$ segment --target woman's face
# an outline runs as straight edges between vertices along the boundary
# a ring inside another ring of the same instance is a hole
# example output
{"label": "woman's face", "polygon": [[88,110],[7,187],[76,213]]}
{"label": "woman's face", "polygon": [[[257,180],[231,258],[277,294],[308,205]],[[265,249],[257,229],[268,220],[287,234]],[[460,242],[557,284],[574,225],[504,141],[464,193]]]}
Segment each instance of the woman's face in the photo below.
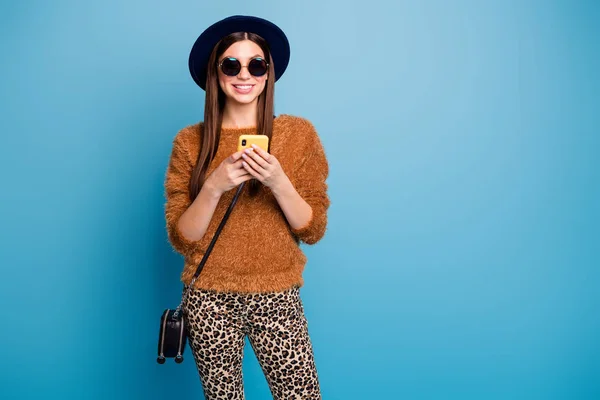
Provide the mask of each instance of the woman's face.
{"label": "woman's face", "polygon": [[218,78],[220,86],[227,97],[227,101],[232,101],[241,104],[249,104],[255,102],[264,89],[266,81],[268,77],[268,73],[262,76],[254,76],[249,73],[247,66],[251,59],[258,57],[265,58],[263,51],[257,44],[249,40],[243,40],[232,44],[219,58],[219,63],[224,59],[230,57],[237,59],[242,65],[240,72],[235,76],[229,76],[224,74],[220,68],[218,68]]}

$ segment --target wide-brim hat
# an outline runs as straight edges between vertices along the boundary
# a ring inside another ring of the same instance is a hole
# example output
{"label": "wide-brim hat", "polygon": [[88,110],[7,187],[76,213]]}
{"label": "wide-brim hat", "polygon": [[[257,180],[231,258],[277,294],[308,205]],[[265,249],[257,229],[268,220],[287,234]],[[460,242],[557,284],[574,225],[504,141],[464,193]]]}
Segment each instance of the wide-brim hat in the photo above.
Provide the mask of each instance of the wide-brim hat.
{"label": "wide-brim hat", "polygon": [[276,81],[282,76],[287,68],[290,57],[290,48],[288,40],[284,32],[275,24],[267,20],[258,17],[250,16],[237,15],[228,17],[209,26],[196,40],[191,50],[189,58],[189,69],[192,77],[197,84],[205,91],[208,65],[209,58],[216,44],[224,37],[230,34],[238,32],[249,32],[254,33],[262,37],[268,44],[270,53],[273,60]]}

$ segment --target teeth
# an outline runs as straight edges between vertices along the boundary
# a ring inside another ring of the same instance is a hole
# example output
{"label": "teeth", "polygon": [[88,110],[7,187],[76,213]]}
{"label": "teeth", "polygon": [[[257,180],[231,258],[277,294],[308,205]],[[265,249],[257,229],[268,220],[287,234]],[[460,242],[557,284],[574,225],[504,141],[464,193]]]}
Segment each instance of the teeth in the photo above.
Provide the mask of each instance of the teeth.
{"label": "teeth", "polygon": [[237,88],[242,89],[249,89],[253,86],[249,85],[233,85]]}

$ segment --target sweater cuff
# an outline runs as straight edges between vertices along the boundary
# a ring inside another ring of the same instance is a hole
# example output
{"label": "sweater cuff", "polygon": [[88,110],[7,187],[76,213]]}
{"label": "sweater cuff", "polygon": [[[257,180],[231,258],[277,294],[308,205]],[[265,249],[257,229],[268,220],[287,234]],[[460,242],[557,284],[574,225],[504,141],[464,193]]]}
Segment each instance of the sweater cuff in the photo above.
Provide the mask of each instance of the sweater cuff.
{"label": "sweater cuff", "polygon": [[312,213],[310,220],[302,227],[296,229],[292,228],[291,231],[300,241],[310,245],[317,243],[324,235],[326,227],[326,216],[325,211],[321,205],[312,203],[311,205]]}
{"label": "sweater cuff", "polygon": [[315,216],[314,209],[311,214],[311,216],[309,220],[303,227],[294,229],[294,228],[291,229],[292,233],[302,239],[308,236],[314,224]]}
{"label": "sweater cuff", "polygon": [[201,241],[192,241],[186,238],[183,234],[179,229],[176,220],[170,227],[169,232],[170,240],[173,246],[178,252],[184,256],[191,254],[199,243]]}

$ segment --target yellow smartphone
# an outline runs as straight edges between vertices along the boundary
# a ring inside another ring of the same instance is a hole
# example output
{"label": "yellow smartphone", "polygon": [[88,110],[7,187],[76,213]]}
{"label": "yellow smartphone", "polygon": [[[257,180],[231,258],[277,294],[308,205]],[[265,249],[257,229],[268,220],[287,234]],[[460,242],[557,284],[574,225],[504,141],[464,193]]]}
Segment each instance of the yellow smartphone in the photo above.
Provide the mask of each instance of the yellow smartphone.
{"label": "yellow smartphone", "polygon": [[247,148],[250,148],[254,144],[258,146],[263,150],[268,152],[269,138],[265,135],[240,135],[238,141],[238,146],[237,148],[239,152]]}

